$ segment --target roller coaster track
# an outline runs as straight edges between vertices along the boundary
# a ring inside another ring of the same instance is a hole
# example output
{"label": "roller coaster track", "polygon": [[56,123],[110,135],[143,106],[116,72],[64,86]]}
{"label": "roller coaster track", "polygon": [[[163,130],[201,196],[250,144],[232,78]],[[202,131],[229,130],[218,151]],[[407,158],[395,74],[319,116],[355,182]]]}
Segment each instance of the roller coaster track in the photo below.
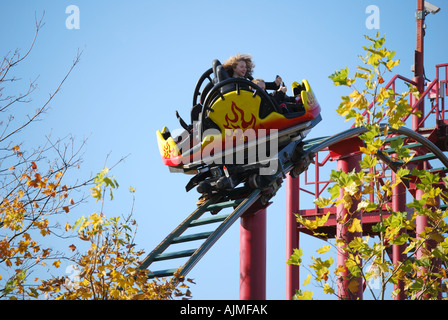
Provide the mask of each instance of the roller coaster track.
{"label": "roller coaster track", "polygon": [[[394,129],[382,124],[380,132],[384,133],[387,127],[387,136],[384,137],[384,145],[383,150],[379,150],[376,155],[381,162],[383,172],[388,168],[395,172],[400,168],[404,166],[412,167],[416,167],[419,163],[432,160],[441,162],[442,167],[435,169],[430,167],[429,171],[444,173],[448,172],[448,158],[443,151],[425,136],[405,127]],[[309,141],[305,141],[304,149],[306,153],[304,156],[310,159],[314,157],[316,153],[327,149],[334,145],[359,136],[367,132],[366,127],[357,127],[345,131],[330,137],[314,139]],[[390,148],[390,142],[399,138],[404,142],[403,147],[408,148],[413,157],[406,165],[399,161],[395,161],[391,155],[394,153],[394,149]],[[415,195],[409,183],[405,181],[406,186],[413,195]]]}
{"label": "roller coaster track", "polygon": [[[242,187],[226,195],[217,195],[208,200],[199,207],[191,214],[174,230],[144,259],[139,268],[146,269],[154,262],[165,260],[170,260],[180,258],[189,257],[188,261],[180,268],[178,276],[183,276],[187,274],[213,245],[243,213],[247,211],[261,196],[261,191],[257,189],[250,192]],[[166,253],[163,252],[169,247],[176,244],[184,243],[206,239],[197,249],[191,249]],[[205,225],[216,224],[221,222],[215,230],[198,233],[183,234],[188,230]],[[173,276],[178,270],[178,268],[160,270],[149,273],[149,278],[158,277]],[[215,215],[220,211],[228,208],[234,208],[230,214],[225,214]],[[200,218],[207,212],[212,212],[213,215],[204,218]]]}
{"label": "roller coaster track", "polygon": [[[408,142],[403,146],[415,149],[419,147],[425,147],[429,152],[425,158],[414,158],[414,162],[417,160],[425,160],[438,159],[448,168],[448,159],[444,153],[432,142],[422,135],[408,128],[404,127],[394,129],[382,124],[381,129],[383,132],[387,128],[389,137],[384,141],[389,142],[394,138],[395,135]],[[357,137],[367,132],[366,127],[355,127],[330,137],[314,139],[309,141],[305,141],[304,149],[306,152],[306,156],[310,156],[331,146],[337,143],[339,143],[350,138]],[[378,152],[377,155],[380,159],[389,164],[394,164],[394,162],[387,154],[391,153],[390,149]],[[394,166],[392,170],[397,169]],[[411,145],[410,141],[413,141]]]}

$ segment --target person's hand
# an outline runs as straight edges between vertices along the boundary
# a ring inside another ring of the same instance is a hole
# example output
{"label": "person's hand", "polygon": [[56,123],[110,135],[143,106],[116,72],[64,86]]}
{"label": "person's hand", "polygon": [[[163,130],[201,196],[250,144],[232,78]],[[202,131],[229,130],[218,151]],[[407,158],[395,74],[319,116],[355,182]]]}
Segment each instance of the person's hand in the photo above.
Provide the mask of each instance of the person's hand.
{"label": "person's hand", "polygon": [[277,76],[275,80],[275,84],[278,86],[279,86],[281,85],[283,81],[281,77],[279,76]]}
{"label": "person's hand", "polygon": [[287,89],[287,87],[286,86],[282,86],[278,89],[279,93],[280,91],[284,93],[286,93]]}

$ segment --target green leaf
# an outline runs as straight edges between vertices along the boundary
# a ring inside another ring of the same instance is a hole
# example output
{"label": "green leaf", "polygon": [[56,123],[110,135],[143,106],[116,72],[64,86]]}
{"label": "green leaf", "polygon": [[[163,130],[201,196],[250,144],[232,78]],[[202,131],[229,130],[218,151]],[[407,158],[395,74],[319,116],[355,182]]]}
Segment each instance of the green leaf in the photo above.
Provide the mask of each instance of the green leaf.
{"label": "green leaf", "polygon": [[410,236],[406,233],[403,233],[391,241],[389,242],[395,245],[402,245],[406,243]]}
{"label": "green leaf", "polygon": [[333,74],[328,77],[333,81],[334,85],[338,86],[343,85],[349,86],[352,84],[352,80],[350,79],[348,79],[349,69],[347,66],[345,69],[341,69],[340,71],[337,71]]}
{"label": "green leaf", "polygon": [[417,278],[412,284],[409,288],[409,290],[417,292],[421,291],[424,286],[424,284],[423,279],[419,278]]}
{"label": "green leaf", "polygon": [[80,223],[85,221],[85,217],[83,215],[82,217],[76,220],[74,226],[73,224],[72,230],[75,230],[79,224],[82,224]]}
{"label": "green leaf", "polygon": [[361,139],[367,143],[369,143],[373,141],[378,134],[377,133],[375,130],[370,130],[360,136]]}
{"label": "green leaf", "polygon": [[301,257],[303,254],[303,253],[302,249],[295,249],[297,248],[293,249],[293,254],[289,257],[291,258],[287,260],[287,264],[292,265],[296,265],[300,266],[301,262],[302,262]]}
{"label": "green leaf", "polygon": [[378,223],[372,226],[372,231],[377,233],[384,232],[386,229],[384,225],[382,224],[384,223],[379,222]]}
{"label": "green leaf", "polygon": [[422,259],[416,259],[415,262],[416,266],[425,267],[430,267],[432,264],[432,260],[429,258],[424,258]]}
{"label": "green leaf", "polygon": [[331,199],[337,199],[340,195],[340,186],[335,184],[335,185],[328,189],[329,194],[330,192]]}
{"label": "green leaf", "polygon": [[396,175],[397,176],[402,179],[406,178],[407,175],[409,175],[410,171],[409,169],[401,167],[401,168],[397,170]]}
{"label": "green leaf", "polygon": [[372,157],[371,155],[365,155],[362,161],[360,162],[361,168],[365,169],[368,168],[372,168],[376,166],[377,162],[377,161],[376,157]]}
{"label": "green leaf", "polygon": [[387,57],[388,59],[392,59],[396,54],[396,51],[391,51]]}

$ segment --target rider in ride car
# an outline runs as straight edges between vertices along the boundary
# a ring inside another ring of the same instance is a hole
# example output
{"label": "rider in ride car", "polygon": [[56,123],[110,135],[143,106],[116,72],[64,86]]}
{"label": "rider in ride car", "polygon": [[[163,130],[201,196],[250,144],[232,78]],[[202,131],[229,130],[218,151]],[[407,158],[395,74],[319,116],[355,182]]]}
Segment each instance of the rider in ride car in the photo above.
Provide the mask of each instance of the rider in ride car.
{"label": "rider in ride car", "polygon": [[[269,94],[277,103],[280,107],[281,113],[295,112],[299,111],[300,105],[302,104],[301,101],[300,92],[293,97],[287,96],[286,93],[287,89],[283,82],[279,89]],[[262,89],[266,91],[266,82],[262,79],[255,79],[251,81]],[[283,80],[280,76],[277,76],[277,79]]]}
{"label": "rider in ride car", "polygon": [[[239,53],[231,57],[224,62],[223,66],[226,71],[230,77],[239,78],[245,78],[249,80],[253,80],[252,74],[254,69],[255,65],[252,60],[252,56],[248,54],[241,54]],[[278,90],[282,83],[282,78],[278,76],[273,82],[265,82],[267,90]]]}

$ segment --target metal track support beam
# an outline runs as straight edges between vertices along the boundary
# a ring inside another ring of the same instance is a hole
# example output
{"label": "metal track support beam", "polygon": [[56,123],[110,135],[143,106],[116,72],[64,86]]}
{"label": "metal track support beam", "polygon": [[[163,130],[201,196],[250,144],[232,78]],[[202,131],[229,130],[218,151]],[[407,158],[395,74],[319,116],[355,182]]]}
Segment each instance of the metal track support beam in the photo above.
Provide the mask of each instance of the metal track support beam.
{"label": "metal track support beam", "polygon": [[253,212],[247,212],[241,217],[240,228],[240,289],[239,296],[240,300],[266,300],[266,208]]}
{"label": "metal track support beam", "polygon": [[[298,226],[295,214],[299,213],[299,177],[293,178],[288,174],[286,185],[286,194],[287,199],[286,216],[286,260],[288,260],[293,253],[293,250],[299,248],[299,237]],[[286,264],[286,298],[291,301],[299,287],[299,266]]]}
{"label": "metal track support beam", "polygon": [[[406,189],[403,183],[399,183],[393,188],[392,203],[392,210],[395,212],[407,212],[406,199]],[[403,253],[406,247],[406,243],[402,245],[393,245],[392,250],[392,263],[396,266],[406,259],[406,254]],[[396,300],[404,300],[407,298],[404,292],[404,283],[402,280],[398,280],[396,284],[394,284],[394,290],[400,289],[399,293],[393,298]],[[395,183],[395,173],[392,173],[393,178]],[[404,233],[407,231],[404,229],[399,232]]]}
{"label": "metal track support beam", "polygon": [[[346,262],[348,258],[348,254],[344,249],[343,244],[338,247],[337,254],[337,265],[344,270],[340,274],[337,285],[338,291],[338,298],[341,300],[363,300],[363,282],[361,277],[353,278],[350,274],[346,266]],[[362,237],[362,232],[349,232],[349,218],[355,218],[360,219],[362,225],[362,218],[359,213],[354,213],[351,215],[349,211],[354,212],[354,210],[345,209],[344,203],[337,206],[337,220],[341,222],[336,227],[336,238],[342,243],[348,244],[356,237]],[[360,154],[338,158],[337,163],[337,169],[347,173],[355,169],[359,172],[360,168],[359,163],[361,159]],[[356,208],[358,204],[355,200],[353,203],[352,208]],[[341,191],[341,196],[343,196],[343,191]]]}

